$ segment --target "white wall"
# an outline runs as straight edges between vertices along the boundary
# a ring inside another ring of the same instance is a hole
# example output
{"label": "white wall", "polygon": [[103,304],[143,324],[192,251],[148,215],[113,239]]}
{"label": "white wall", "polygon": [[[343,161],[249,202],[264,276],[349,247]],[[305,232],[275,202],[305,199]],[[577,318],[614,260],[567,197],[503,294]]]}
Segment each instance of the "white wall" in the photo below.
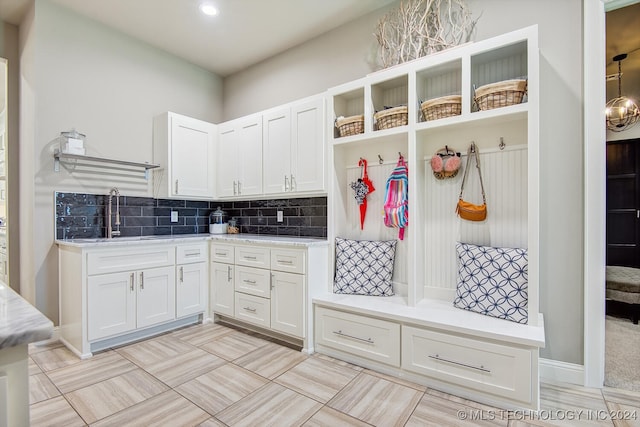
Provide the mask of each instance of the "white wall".
{"label": "white wall", "polygon": [[[540,305],[545,317],[547,345],[541,352],[542,357],[578,364],[583,364],[583,256],[582,107],[582,2],[578,0],[522,0],[516,1],[494,0],[467,0],[474,16],[482,15],[478,23],[476,41],[534,24],[539,25],[541,107],[540,116],[541,168],[541,236],[541,284]],[[230,119],[324,90],[333,86],[359,78],[372,71],[368,63],[375,44],[373,33],[376,22],[387,9],[383,9],[225,79],[224,119]]]}
{"label": "white wall", "polygon": [[30,146],[31,154],[21,158],[21,165],[31,173],[22,177],[34,188],[25,193],[34,197],[24,204],[22,214],[27,216],[27,225],[33,233],[21,236],[30,241],[33,248],[31,264],[21,286],[34,288],[28,295],[35,295],[35,306],[56,323],[58,319],[57,254],[54,239],[54,191],[105,193],[113,186],[119,186],[123,195],[152,196],[151,181],[139,180],[131,183],[111,173],[87,175],[78,172],[70,173],[64,169],[54,174],[52,155],[59,132],[75,128],[87,136],[85,144],[88,155],[141,162],[152,161],[152,117],[168,110],[213,122],[222,120],[222,81],[218,76],[71,12],[46,0],[36,0],[33,31],[35,35],[34,58],[34,79],[30,81],[33,100],[33,113],[23,118],[27,131],[23,142]]}

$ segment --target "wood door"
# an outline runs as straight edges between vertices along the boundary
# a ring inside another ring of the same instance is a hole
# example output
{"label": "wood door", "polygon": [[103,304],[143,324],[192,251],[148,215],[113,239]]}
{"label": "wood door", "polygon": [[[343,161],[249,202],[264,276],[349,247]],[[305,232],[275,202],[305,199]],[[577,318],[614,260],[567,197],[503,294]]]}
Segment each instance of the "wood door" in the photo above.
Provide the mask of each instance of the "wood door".
{"label": "wood door", "polygon": [[617,265],[633,267],[640,267],[640,139],[607,142],[607,192],[606,201],[607,265]]}

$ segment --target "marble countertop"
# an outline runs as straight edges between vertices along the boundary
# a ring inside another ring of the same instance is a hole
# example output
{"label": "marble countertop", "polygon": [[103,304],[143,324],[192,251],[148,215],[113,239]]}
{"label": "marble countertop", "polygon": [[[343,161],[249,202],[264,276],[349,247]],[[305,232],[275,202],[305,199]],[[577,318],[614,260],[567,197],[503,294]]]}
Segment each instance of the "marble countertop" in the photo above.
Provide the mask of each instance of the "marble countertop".
{"label": "marble countertop", "polygon": [[56,244],[60,246],[81,247],[96,247],[150,244],[151,243],[179,243],[214,240],[232,243],[255,243],[274,245],[303,246],[301,247],[318,246],[324,246],[328,244],[327,239],[321,238],[265,235],[251,234],[207,234],[164,235],[129,237],[116,237],[111,239],[103,238],[95,238],[60,240],[56,240]]}
{"label": "marble countertop", "polygon": [[52,336],[53,330],[53,323],[44,315],[15,292],[4,282],[0,282],[0,350],[7,348],[48,339]]}

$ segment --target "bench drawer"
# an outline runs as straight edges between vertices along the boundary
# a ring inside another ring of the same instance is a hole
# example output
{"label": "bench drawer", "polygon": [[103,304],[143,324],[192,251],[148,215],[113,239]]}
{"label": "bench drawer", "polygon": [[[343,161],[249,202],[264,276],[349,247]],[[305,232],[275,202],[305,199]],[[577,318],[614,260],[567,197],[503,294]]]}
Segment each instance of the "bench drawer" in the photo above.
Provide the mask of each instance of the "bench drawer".
{"label": "bench drawer", "polygon": [[235,259],[234,254],[235,256],[234,245],[216,243],[212,243],[211,248],[211,261],[216,262],[220,262],[224,263],[233,264]]}
{"label": "bench drawer", "polygon": [[269,270],[242,266],[235,266],[235,290],[238,291],[265,298],[270,298],[271,292],[271,279]]}
{"label": "bench drawer", "polygon": [[269,269],[270,267],[270,252],[269,248],[254,247],[248,246],[235,246],[235,264],[240,265]]}
{"label": "bench drawer", "polygon": [[400,325],[396,323],[368,317],[351,313],[343,312],[316,306],[315,310],[316,334],[316,343],[322,345],[396,367],[400,366]]}
{"label": "bench drawer", "polygon": [[531,402],[531,367],[532,359],[531,350],[472,339],[404,325],[402,329],[403,340],[402,357],[402,368],[411,371],[468,388],[523,402]]}
{"label": "bench drawer", "polygon": [[256,324],[268,328],[270,327],[270,300],[263,298],[238,292],[235,292],[235,317],[240,320]]}

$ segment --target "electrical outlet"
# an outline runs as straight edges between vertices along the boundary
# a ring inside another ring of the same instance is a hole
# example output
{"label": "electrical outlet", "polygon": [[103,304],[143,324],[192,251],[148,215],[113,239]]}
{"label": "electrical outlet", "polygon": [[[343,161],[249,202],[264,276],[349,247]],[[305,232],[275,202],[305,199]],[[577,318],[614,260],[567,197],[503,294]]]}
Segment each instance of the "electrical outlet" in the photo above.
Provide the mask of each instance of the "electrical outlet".
{"label": "electrical outlet", "polygon": [[171,211],[171,217],[170,221],[173,223],[179,222],[178,221],[178,211]]}
{"label": "electrical outlet", "polygon": [[277,212],[277,222],[281,223],[282,221],[283,223],[283,211],[279,210]]}

